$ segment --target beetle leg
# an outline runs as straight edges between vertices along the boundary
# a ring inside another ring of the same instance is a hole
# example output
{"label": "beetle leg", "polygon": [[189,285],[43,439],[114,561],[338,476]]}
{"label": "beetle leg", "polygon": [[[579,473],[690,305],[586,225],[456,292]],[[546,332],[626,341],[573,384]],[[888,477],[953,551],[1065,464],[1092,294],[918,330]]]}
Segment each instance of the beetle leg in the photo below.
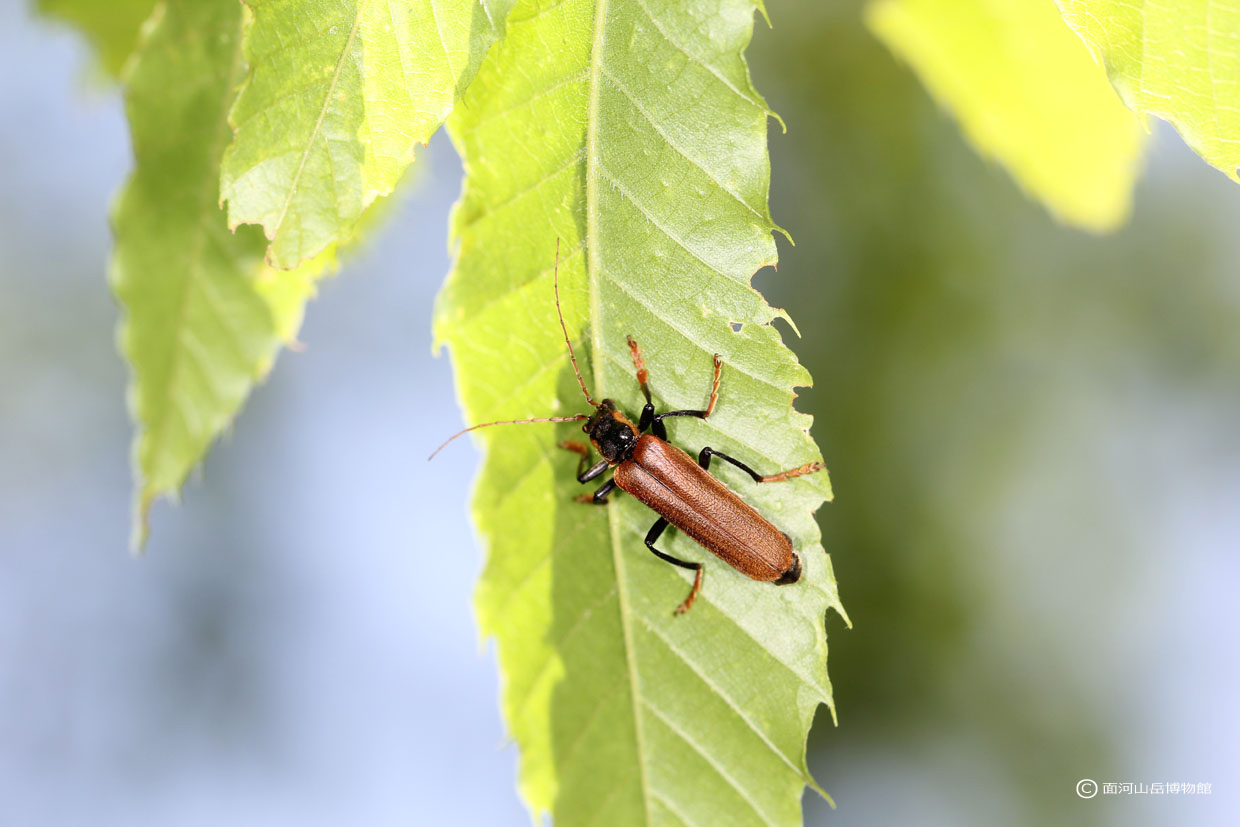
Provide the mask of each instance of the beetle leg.
{"label": "beetle leg", "polygon": [[712,457],[717,457],[737,467],[748,474],[756,482],[762,483],[783,481],[819,471],[824,469],[825,465],[821,461],[811,462],[797,468],[769,475],[762,475],[744,463],[723,453],[706,446],[699,454],[698,459],[699,465],[705,469],[709,469]]}
{"label": "beetle leg", "polygon": [[808,474],[823,470],[826,465],[820,461],[815,461],[793,469],[762,477],[761,482],[774,482],[783,481]]}
{"label": "beetle leg", "polygon": [[616,487],[615,479],[610,479],[602,485],[592,494],[583,494],[575,498],[575,501],[587,504],[598,505],[608,505],[607,497],[612,494]]}
{"label": "beetle leg", "polygon": [[601,475],[608,469],[609,465],[606,460],[602,460],[582,472],[581,468],[585,465],[587,459],[583,458],[583,461],[579,465],[577,479],[582,484],[587,483],[595,479]]}
{"label": "beetle leg", "polygon": [[682,614],[690,609],[701,589],[703,577],[703,568],[701,563],[684,561],[658,550],[654,544],[670,524],[663,518],[659,518],[652,526],[645,539],[646,546],[659,558],[674,565],[695,571],[695,578],[690,593],[674,612],[674,614]]}
{"label": "beetle leg", "polygon": [[589,453],[589,446],[582,442],[575,440],[568,440],[558,443],[557,447],[584,456],[588,457]]}
{"label": "beetle leg", "polygon": [[695,577],[693,585],[689,594],[681,605],[674,610],[674,614],[677,615],[687,612],[692,606],[701,589],[703,578],[703,568],[699,565],[695,572]]}
{"label": "beetle leg", "polygon": [[583,443],[575,441],[566,441],[559,443],[558,447],[571,451],[580,455],[577,471],[577,481],[584,484],[596,478],[606,471],[608,464],[605,459],[587,468],[590,458],[589,447]]}
{"label": "beetle leg", "polygon": [[655,437],[666,442],[668,438],[666,427],[662,421],[660,416],[654,416],[652,407],[651,430]]}
{"label": "beetle leg", "polygon": [[698,455],[698,463],[704,469],[709,470],[712,457],[717,457],[737,467],[751,476],[755,482],[763,482],[763,476],[753,469],[740,461],[714,449],[708,446],[703,448]]}
{"label": "beetle leg", "polygon": [[[656,425],[656,436],[658,431],[662,427],[661,423],[655,423],[654,407],[652,402],[647,402],[644,407],[639,422],[638,430],[643,433],[649,429],[653,424]],[[666,433],[664,429],[663,434],[660,438],[666,441]]]}
{"label": "beetle leg", "polygon": [[[626,338],[631,354],[637,378],[646,402],[643,408],[639,423],[638,430],[643,433],[650,428],[655,419],[653,402],[648,385],[648,372],[645,366],[643,355],[639,346],[632,336],[627,336]],[[661,438],[666,439],[665,435]]]}
{"label": "beetle leg", "polygon": [[714,373],[711,391],[707,407],[703,410],[680,410],[665,412],[654,417],[656,425],[655,435],[666,440],[665,431],[663,436],[659,434],[659,429],[662,425],[661,420],[668,417],[677,416],[690,416],[705,419],[712,414],[718,401],[722,364],[722,357],[718,354],[714,354]]}
{"label": "beetle leg", "polygon": [[635,339],[631,336],[626,336],[636,373],[636,376],[648,406],[651,406],[651,395],[648,385],[648,372],[645,366],[644,359],[640,348]]}

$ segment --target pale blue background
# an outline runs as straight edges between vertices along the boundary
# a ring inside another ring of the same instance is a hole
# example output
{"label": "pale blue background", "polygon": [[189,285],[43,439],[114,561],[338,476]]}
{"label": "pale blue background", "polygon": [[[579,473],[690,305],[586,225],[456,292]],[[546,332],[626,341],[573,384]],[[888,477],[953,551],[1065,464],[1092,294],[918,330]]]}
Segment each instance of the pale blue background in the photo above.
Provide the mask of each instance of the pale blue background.
{"label": "pale blue background", "polygon": [[89,85],[87,55],[72,33],[32,21],[10,0],[0,10],[0,163],[5,179],[0,207],[0,601],[0,824],[289,824],[518,824],[526,820],[514,788],[516,758],[499,721],[495,662],[479,643],[470,603],[480,560],[465,507],[476,455],[467,442],[430,470],[424,458],[440,438],[460,426],[448,362],[430,354],[429,307],[449,262],[445,239],[448,210],[459,189],[459,163],[443,140],[422,156],[423,171],[385,234],[325,286],[302,331],[306,352],[282,355],[277,368],[185,493],[183,508],[155,507],[149,551],[141,561],[128,557],[130,429],[124,403],[125,369],[114,348],[117,313],[105,283],[109,202],[130,166],[127,131],[118,95]]}

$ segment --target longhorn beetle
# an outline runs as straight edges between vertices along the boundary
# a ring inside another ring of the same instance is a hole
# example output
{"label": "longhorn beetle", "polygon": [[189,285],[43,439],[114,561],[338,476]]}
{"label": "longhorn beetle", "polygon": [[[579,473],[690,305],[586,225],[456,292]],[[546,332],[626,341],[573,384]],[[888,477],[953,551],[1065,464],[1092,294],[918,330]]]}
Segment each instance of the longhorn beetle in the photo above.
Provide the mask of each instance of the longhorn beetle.
{"label": "longhorn beetle", "polygon": [[669,525],[676,527],[748,578],[783,585],[798,582],[803,566],[788,537],[708,472],[712,458],[718,457],[742,470],[759,483],[783,481],[824,469],[823,462],[813,462],[772,475],[763,475],[737,459],[706,446],[699,452],[696,464],[688,454],[669,443],[664,419],[687,415],[705,420],[716,409],[723,361],[717,353],[714,357],[714,376],[708,403],[703,410],[676,410],[655,414],[642,351],[631,335],[627,341],[645,404],[636,427],[609,398],[597,403],[590,394],[580,372],[561,312],[558,290],[559,243],[557,239],[554,288],[557,313],[576,378],[588,404],[596,410],[591,414],[482,423],[462,430],[440,445],[431,458],[457,437],[472,430],[497,425],[586,420],[582,429],[602,459],[590,465],[590,447],[580,441],[565,441],[558,446],[580,455],[576,479],[584,485],[614,468],[614,475],[590,495],[581,495],[576,501],[603,506],[616,488],[628,493],[660,515],[645,537],[645,545],[661,560],[695,572],[692,589],[674,613],[682,614],[692,606],[703,585],[703,564],[682,560],[656,548],[655,543]]}

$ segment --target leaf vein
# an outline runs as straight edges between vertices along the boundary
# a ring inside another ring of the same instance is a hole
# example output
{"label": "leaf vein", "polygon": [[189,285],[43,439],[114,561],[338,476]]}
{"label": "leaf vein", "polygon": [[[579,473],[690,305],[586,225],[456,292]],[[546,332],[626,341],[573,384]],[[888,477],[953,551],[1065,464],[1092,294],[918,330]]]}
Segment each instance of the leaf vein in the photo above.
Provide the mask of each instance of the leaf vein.
{"label": "leaf vein", "polygon": [[586,720],[582,723],[578,732],[563,753],[562,765],[566,767],[571,765],[577,751],[584,742],[586,736],[606,702],[610,700],[625,684],[621,681],[614,681],[606,691],[599,695]]}
{"label": "leaf vein", "polygon": [[722,84],[737,96],[759,109],[765,113],[769,112],[766,106],[743,92],[735,86],[712,64],[702,57],[691,52],[668,33],[661,23],[645,4],[644,0],[634,0],[666,42],[693,62],[703,67]]}
{"label": "leaf vein", "polygon": [[[181,281],[181,293],[178,301],[175,328],[183,337],[189,307],[192,282],[201,278],[202,254],[206,239],[205,219],[197,223],[198,232],[190,249],[189,264]],[[243,26],[239,25],[235,38],[234,51],[229,69],[228,81],[217,118],[216,139],[212,149],[211,158],[219,158],[224,142],[231,132],[227,127],[227,113],[232,101],[237,76],[243,64],[242,37]],[[176,394],[183,357],[184,343],[173,348],[163,398],[170,398]],[[166,431],[167,416],[159,416],[146,432],[148,449],[151,455],[160,456]],[[213,165],[209,165],[208,179],[204,189],[205,194],[200,208],[204,214],[210,213],[215,199],[215,189],[213,185],[217,172]],[[179,410],[179,406],[173,405],[173,410],[187,428],[189,424],[184,412]]]}
{"label": "leaf vein", "polygon": [[[368,0],[360,0],[348,38],[344,45],[315,124],[307,141],[296,172],[288,187],[288,192],[280,215],[275,224],[273,235],[279,232],[289,211],[312,149],[318,138],[328,111],[331,107],[332,98],[345,64],[348,59],[363,16],[363,9]],[[333,187],[335,182],[333,174]]]}
{"label": "leaf vein", "polygon": [[576,153],[554,169],[542,176],[537,180],[519,189],[494,205],[488,205],[476,215],[472,217],[463,225],[463,229],[467,229],[505,209],[532,192],[536,191],[544,185],[575,165],[584,158],[584,148]]}
{"label": "leaf vein", "polygon": [[[711,353],[711,351],[696,344],[696,339],[678,323],[673,321],[658,311],[634,288],[618,278],[613,274],[609,274],[609,280],[654,316],[691,342],[704,352]],[[733,370],[756,381],[781,391],[785,390],[773,380],[753,373],[735,365],[729,365]]]}
{"label": "leaf vein", "polygon": [[568,534],[558,538],[546,555],[541,556],[535,564],[521,576],[521,580],[510,588],[505,595],[503,604],[493,613],[497,616],[503,616],[517,594],[531,581],[534,574],[550,562],[553,557],[563,546],[576,537],[584,527],[590,524],[589,518],[579,521]]}
{"label": "leaf vein", "polygon": [[[711,597],[709,592],[704,589],[699,596],[699,600],[711,605],[728,621],[766,653],[774,661],[782,666],[804,684],[817,690],[824,699],[830,698],[830,692],[811,677],[804,676],[799,669],[782,658],[740,623],[719,603]],[[644,528],[630,523],[625,529],[639,538],[644,532]],[[799,610],[798,614],[804,620],[812,624],[818,620]],[[831,603],[830,596],[817,587],[815,590],[827,597]],[[691,577],[686,574],[685,579]]]}
{"label": "leaf vein", "polygon": [[686,827],[697,827],[696,822],[690,818],[666,796],[656,790],[652,792],[652,797],[661,804]]}
{"label": "leaf vein", "polygon": [[642,705],[656,717],[683,742],[696,752],[715,772],[723,780],[737,792],[740,797],[768,827],[776,827],[775,823],[758,805],[746,789],[740,785],[715,757],[679,726],[673,723],[668,716],[652,704],[648,698],[642,698]]}
{"label": "leaf vein", "polygon": [[[266,114],[280,104],[290,99],[313,93],[330,83],[327,81],[317,81],[303,86],[293,88],[270,99],[260,107],[250,112],[246,113],[245,117],[233,124],[234,129],[240,130],[256,118]],[[280,157],[291,153],[296,150],[290,150],[272,155],[271,157]],[[260,161],[248,168],[250,169],[267,159],[260,159]]]}
{"label": "leaf vein", "polygon": [[[590,75],[586,123],[586,175],[587,275],[589,282],[591,309],[590,324],[594,348],[593,360],[596,383],[601,394],[604,385],[603,356],[599,280],[602,274],[599,246],[600,240],[598,179],[602,173],[599,137],[602,62],[604,58],[608,0],[595,0],[589,67]],[[631,623],[632,611],[627,592],[627,578],[619,533],[618,509],[610,508],[608,512],[613,568],[618,588],[618,604],[630,690],[632,720],[643,811],[647,827],[654,824],[647,775],[647,753],[639,704],[641,684],[637,667]]]}
{"label": "leaf vein", "polygon": [[[550,640],[547,649],[547,653],[540,664],[513,719],[523,719],[528,712],[528,706],[534,695],[534,690],[556,660],[559,652],[573,636],[593,615],[595,610],[610,600],[616,594],[617,590],[614,586],[608,592],[580,612],[570,628],[556,639]],[[549,560],[554,555],[549,555],[544,559]]]}
{"label": "leaf vein", "polygon": [[566,86],[590,79],[588,71],[585,70],[565,77],[553,84],[544,88],[513,104],[490,114],[486,117],[476,121],[467,129],[461,132],[462,137],[471,136],[484,126],[505,117],[543,97],[549,95]]}
{"label": "leaf vein", "polygon": [[[479,316],[494,305],[505,300],[520,291],[554,273],[554,265],[537,273],[529,279],[506,288],[499,294],[489,299],[478,307],[471,311],[471,315]],[[566,260],[584,249],[587,240],[583,239],[578,243],[566,251],[562,260]],[[560,358],[564,358],[568,355],[564,353]],[[517,388],[523,388],[526,382]],[[512,394],[504,394],[508,396]]]}
{"label": "leaf vein", "polygon": [[694,167],[698,169],[721,190],[733,198],[736,202],[761,219],[766,220],[764,216],[737,193],[726,185],[700,162],[691,156],[672,139],[655,119],[651,112],[612,74],[604,70],[603,75],[616,90],[624,96],[652,127],[668,146]]}
{"label": "leaf vein", "polygon": [[784,763],[796,773],[799,778],[803,773],[770,739],[749,716],[745,715],[740,706],[706,675],[704,671],[681,650],[675,646],[666,636],[645,618],[641,619],[648,630],[666,646],[669,651],[675,655],[717,696],[723,700],[728,708],[754,733],[759,737],[768,748],[782,759]]}
{"label": "leaf vein", "polygon": [[601,161],[597,166],[600,176],[606,178],[616,191],[632,204],[655,227],[670,240],[674,242],[691,256],[713,272],[736,282],[736,279],[705,259],[701,254],[691,248],[688,243],[670,230],[646,208],[616,176],[602,166]]}
{"label": "leaf vein", "polygon": [[599,817],[604,813],[608,812],[608,806],[611,801],[630,779],[626,776],[619,776],[606,794],[600,801],[598,807],[588,821],[585,823],[584,827],[591,827],[598,822]]}

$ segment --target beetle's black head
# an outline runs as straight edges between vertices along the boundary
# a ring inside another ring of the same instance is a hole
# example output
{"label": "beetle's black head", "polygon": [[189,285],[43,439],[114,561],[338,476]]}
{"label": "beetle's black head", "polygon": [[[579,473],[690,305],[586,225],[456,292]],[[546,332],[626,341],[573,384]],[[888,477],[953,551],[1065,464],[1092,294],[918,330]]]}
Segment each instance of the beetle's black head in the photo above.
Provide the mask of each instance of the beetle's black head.
{"label": "beetle's black head", "polygon": [[603,399],[590,419],[583,426],[583,431],[588,434],[596,450],[610,464],[615,465],[629,458],[640,436],[639,431],[616,407],[612,399]]}

